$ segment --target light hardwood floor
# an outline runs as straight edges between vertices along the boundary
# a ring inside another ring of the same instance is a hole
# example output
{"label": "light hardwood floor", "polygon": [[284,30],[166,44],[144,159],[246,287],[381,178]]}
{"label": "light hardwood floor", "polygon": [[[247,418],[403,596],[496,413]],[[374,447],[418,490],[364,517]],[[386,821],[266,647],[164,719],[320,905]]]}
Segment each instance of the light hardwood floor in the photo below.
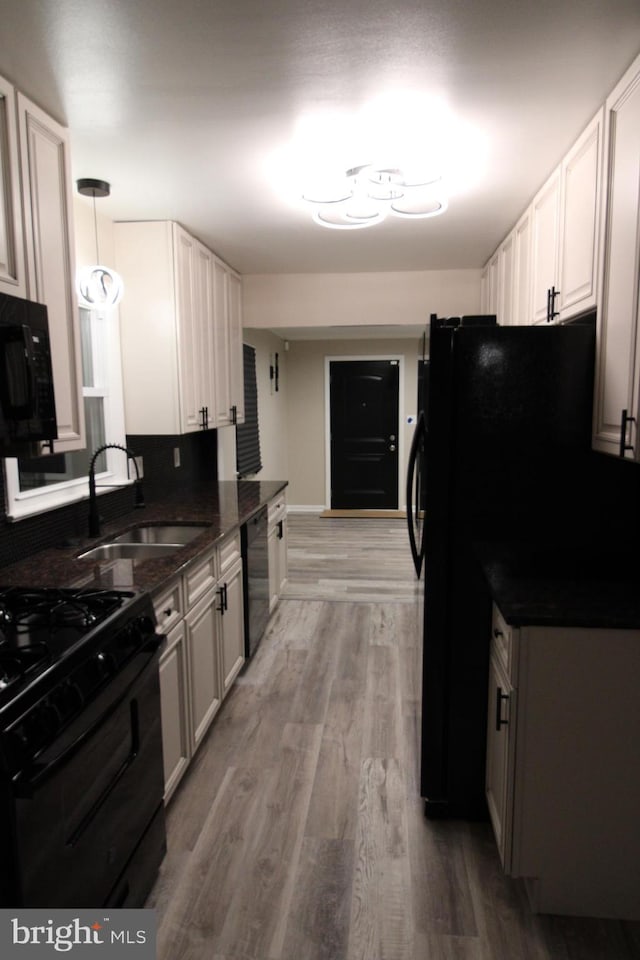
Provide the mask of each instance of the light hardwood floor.
{"label": "light hardwood floor", "polygon": [[489,824],[426,821],[418,791],[418,730],[420,689],[419,604],[402,521],[322,519],[290,515],[290,582],[257,652],[225,702],[167,811],[168,853],[148,905],[158,909],[158,960],[640,960],[640,923],[533,916],[521,886],[503,877]]}

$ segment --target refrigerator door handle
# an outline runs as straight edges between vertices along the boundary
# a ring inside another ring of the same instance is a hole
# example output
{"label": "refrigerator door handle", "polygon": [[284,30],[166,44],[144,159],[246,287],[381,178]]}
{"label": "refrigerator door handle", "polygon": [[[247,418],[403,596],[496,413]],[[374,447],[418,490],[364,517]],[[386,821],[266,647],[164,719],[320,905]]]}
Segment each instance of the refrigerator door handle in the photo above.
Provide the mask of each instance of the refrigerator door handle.
{"label": "refrigerator door handle", "polygon": [[413,504],[414,484],[416,466],[421,444],[426,434],[425,414],[421,411],[413,436],[409,455],[406,490],[406,511],[410,546],[416,574],[419,578],[421,572],[423,557],[423,543],[418,544],[416,540],[416,532],[414,520],[414,513],[419,508],[419,504]]}

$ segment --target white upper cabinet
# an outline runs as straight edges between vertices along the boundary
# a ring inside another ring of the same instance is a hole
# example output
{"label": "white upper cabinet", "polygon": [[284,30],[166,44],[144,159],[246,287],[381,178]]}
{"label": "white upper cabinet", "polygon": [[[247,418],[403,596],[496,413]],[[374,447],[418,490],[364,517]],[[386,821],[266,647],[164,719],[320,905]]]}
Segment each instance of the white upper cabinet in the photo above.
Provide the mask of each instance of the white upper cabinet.
{"label": "white upper cabinet", "polygon": [[509,325],[514,323],[514,295],[515,273],[515,238],[513,230],[499,247],[498,285],[497,308],[497,319],[500,324]]}
{"label": "white upper cabinet", "polygon": [[603,112],[601,108],[563,161],[561,169],[562,195],[559,244],[558,284],[559,288],[556,306],[561,321],[571,316],[595,307],[597,302],[598,259],[599,252],[602,169]]}
{"label": "white upper cabinet", "polygon": [[244,401],[243,343],[242,326],[242,291],[240,277],[231,271],[228,271],[228,295],[229,315],[228,319],[230,332],[229,361],[232,416],[235,423],[243,423],[245,418]]}
{"label": "white upper cabinet", "polygon": [[177,224],[169,221],[115,223],[116,266],[123,278],[126,292],[120,307],[126,428],[132,434],[180,434],[233,423],[232,364],[231,354],[238,338],[242,349],[242,319],[238,309],[234,315],[240,332],[233,338],[229,318],[229,278],[240,284],[239,278],[210,251]]}
{"label": "white upper cabinet", "polygon": [[[499,276],[499,295],[495,298],[499,323],[518,324],[561,322],[596,307],[598,298],[598,277],[602,172],[603,111],[600,110],[537,194],[508,237],[503,241],[494,257],[500,255]],[[487,272],[485,303],[489,303],[491,289],[490,262]]]}
{"label": "white upper cabinet", "polygon": [[607,99],[605,110],[605,155],[608,164],[605,215],[602,306],[599,319],[599,340],[594,431],[594,446],[599,450],[638,459],[639,455],[638,435],[640,358],[639,349],[638,303],[640,275],[640,56]]}
{"label": "white upper cabinet", "polygon": [[17,297],[26,297],[26,281],[20,187],[20,174],[18,156],[18,132],[16,120],[15,91],[11,84],[0,77],[0,290]]}
{"label": "white upper cabinet", "polygon": [[537,323],[550,321],[553,310],[552,301],[557,282],[557,265],[559,249],[560,191],[561,182],[559,166],[540,190],[532,202],[531,209],[532,224],[531,275],[531,307],[530,322]]}
{"label": "white upper cabinet", "polygon": [[75,267],[72,204],[72,187],[68,131],[19,93],[17,100],[20,137],[21,171],[27,268],[27,297],[47,305],[55,393],[58,439],[54,445],[55,453],[80,449],[85,446],[79,320],[75,289]]}
{"label": "white upper cabinet", "polygon": [[207,249],[176,224],[174,224],[174,267],[176,282],[176,315],[178,339],[179,374],[179,392],[181,403],[181,432],[186,433],[213,426],[215,400],[213,355],[214,347],[211,330],[212,280],[211,276],[213,256]]}
{"label": "white upper cabinet", "polygon": [[513,232],[514,239],[513,318],[511,322],[516,325],[526,324],[530,323],[531,279],[531,244],[532,222],[531,209],[529,208],[519,220]]}
{"label": "white upper cabinet", "polygon": [[216,345],[215,357],[216,409],[216,426],[222,426],[244,422],[244,383],[242,349],[242,311],[240,278],[224,264],[216,258],[213,265],[214,289],[214,337]]}

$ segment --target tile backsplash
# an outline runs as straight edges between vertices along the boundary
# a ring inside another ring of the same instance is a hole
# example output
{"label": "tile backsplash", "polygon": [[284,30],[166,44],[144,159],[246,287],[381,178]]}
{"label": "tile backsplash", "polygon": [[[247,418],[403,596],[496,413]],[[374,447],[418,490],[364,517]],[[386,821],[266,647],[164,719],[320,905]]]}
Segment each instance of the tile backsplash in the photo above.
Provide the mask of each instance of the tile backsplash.
{"label": "tile backsplash", "polygon": [[[217,432],[213,430],[181,436],[127,436],[127,444],[143,461],[143,486],[145,499],[148,503],[181,490],[188,491],[191,484],[217,479]],[[19,561],[41,550],[87,537],[87,501],[85,500],[15,522],[8,521],[6,510],[4,484],[0,484],[0,567]],[[114,520],[130,511],[134,502],[131,487],[100,495],[100,514],[106,520]],[[180,467],[174,466],[177,447]]]}

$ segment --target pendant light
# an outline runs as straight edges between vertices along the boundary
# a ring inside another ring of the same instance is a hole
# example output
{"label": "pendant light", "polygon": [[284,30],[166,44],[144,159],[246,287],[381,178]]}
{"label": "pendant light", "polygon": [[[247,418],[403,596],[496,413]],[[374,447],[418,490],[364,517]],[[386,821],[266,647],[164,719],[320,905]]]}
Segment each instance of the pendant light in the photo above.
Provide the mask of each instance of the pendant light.
{"label": "pendant light", "polygon": [[93,197],[94,226],[96,250],[96,264],[80,268],[77,277],[77,290],[80,304],[89,309],[107,309],[115,307],[121,300],[123,292],[122,280],[117,272],[110,268],[100,264],[96,210],[95,202],[97,197],[101,198],[110,196],[110,184],[106,181],[88,178],[77,180],[78,193],[84,196]]}

